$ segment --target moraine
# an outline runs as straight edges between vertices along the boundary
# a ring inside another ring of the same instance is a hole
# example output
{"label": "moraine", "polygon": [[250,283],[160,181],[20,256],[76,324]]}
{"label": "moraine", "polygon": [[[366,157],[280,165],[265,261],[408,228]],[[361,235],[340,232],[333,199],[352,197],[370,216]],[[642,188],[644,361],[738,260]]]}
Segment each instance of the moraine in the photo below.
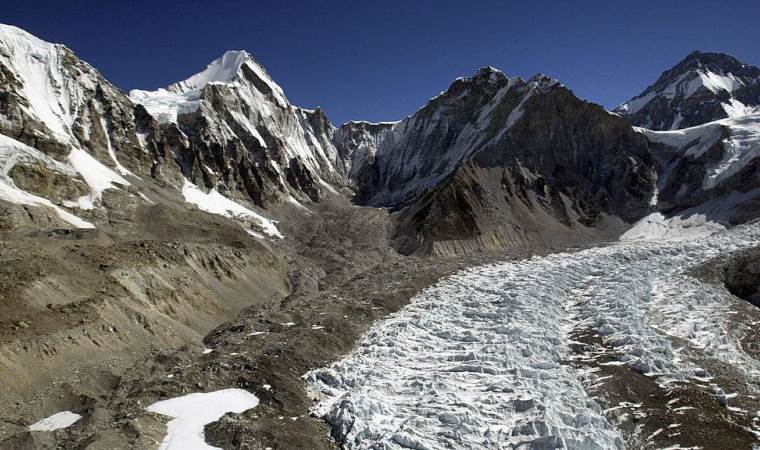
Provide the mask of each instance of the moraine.
{"label": "moraine", "polygon": [[[599,372],[603,366],[621,366],[644,375],[662,389],[671,390],[678,386],[708,386],[725,401],[726,394],[703,361],[710,360],[739,374],[746,380],[760,380],[760,363],[742,350],[731,304],[738,301],[724,290],[689,277],[687,270],[716,256],[760,243],[760,223],[694,239],[621,242],[608,246],[468,269],[442,281],[412,299],[407,307],[372,327],[352,353],[330,367],[313,371],[305,376],[309,389],[319,401],[313,412],[328,422],[333,436],[345,448],[402,448],[425,449],[462,448],[625,448],[631,437],[623,432],[590,388],[603,380]],[[575,345],[580,334],[593,335],[604,342],[605,354],[577,354]],[[647,439],[670,437],[677,446],[680,433],[665,428]],[[671,401],[675,409],[680,420],[689,410]],[[749,382],[749,391],[757,393],[757,386]],[[674,418],[672,428],[680,426]]]}

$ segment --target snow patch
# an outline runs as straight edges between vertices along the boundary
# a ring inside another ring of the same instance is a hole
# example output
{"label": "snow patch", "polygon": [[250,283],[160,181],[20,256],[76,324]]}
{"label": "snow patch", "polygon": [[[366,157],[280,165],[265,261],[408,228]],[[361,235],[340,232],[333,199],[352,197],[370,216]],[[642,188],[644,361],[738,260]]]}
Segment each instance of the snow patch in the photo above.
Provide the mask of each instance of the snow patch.
{"label": "snow patch", "polygon": [[228,389],[207,393],[194,393],[171,399],[160,401],[149,406],[146,410],[174,418],[167,425],[167,434],[160,445],[159,450],[213,450],[218,449],[207,444],[204,437],[204,426],[218,420],[224,415],[231,412],[239,414],[255,407],[259,404],[259,399],[249,392],[239,389]]}
{"label": "snow patch", "polygon": [[698,71],[699,77],[703,85],[713,93],[717,94],[722,90],[726,91],[730,93],[742,85],[743,84],[730,73],[725,75],[707,71],[709,72]]}
{"label": "snow patch", "polygon": [[12,180],[0,178],[0,199],[13,203],[40,207],[38,206],[47,207],[53,209],[60,218],[71,225],[77,228],[96,228],[93,224],[82,219],[68,212],[44,198],[26,192],[16,187]]}
{"label": "snow patch", "polygon": [[635,98],[619,106],[614,110],[622,112],[625,115],[632,115],[638,112],[645,106],[656,96],[656,92],[651,92],[644,95]]}
{"label": "snow patch", "polygon": [[686,217],[676,216],[667,218],[661,213],[657,212],[649,215],[641,219],[630,229],[619,238],[621,241],[632,240],[689,239],[709,235],[725,229],[723,225],[708,220],[704,214],[696,214]]}
{"label": "snow patch", "polygon": [[43,431],[48,432],[69,427],[83,417],[81,415],[68,411],[61,411],[63,412],[56,413],[33,424],[27,428],[31,431]]}
{"label": "snow patch", "polygon": [[272,237],[282,238],[284,237],[278,230],[274,221],[263,216],[225,197],[215,189],[213,189],[206,193],[186,179],[182,188],[182,193],[186,202],[194,204],[201,210],[226,217],[236,219],[252,219],[259,225],[266,234]]}
{"label": "snow patch", "polygon": [[728,103],[723,103],[721,104],[728,117],[732,118],[745,116],[751,114],[755,111],[755,107],[745,105],[735,98],[731,98]]}

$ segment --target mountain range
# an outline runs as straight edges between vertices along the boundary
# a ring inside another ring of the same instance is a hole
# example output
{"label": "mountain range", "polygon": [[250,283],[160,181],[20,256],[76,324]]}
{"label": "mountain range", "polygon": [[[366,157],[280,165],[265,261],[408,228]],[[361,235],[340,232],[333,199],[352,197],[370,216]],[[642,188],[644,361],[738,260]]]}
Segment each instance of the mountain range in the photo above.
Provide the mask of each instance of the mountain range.
{"label": "mountain range", "polygon": [[[204,209],[220,209],[209,205],[218,194],[234,203],[235,216],[248,220],[251,232],[279,235],[270,218],[282,204],[302,208],[344,188],[357,204],[390,208],[395,214],[393,243],[401,253],[459,252],[508,247],[527,242],[568,242],[599,233],[612,238],[649,213],[693,211],[708,200],[732,197],[725,211],[707,211],[710,220],[730,225],[755,214],[744,209],[758,181],[754,175],[754,111],[760,103],[760,71],[727,55],[693,52],[640,94],[611,112],[579,99],[557,80],[539,74],[526,81],[487,67],[459,80],[410,116],[398,122],[378,123],[350,122],[336,129],[322,111],[293,106],[279,87],[246,51],[229,51],[188,79],[156,91],[134,90],[126,95],[62,45],[48,44],[15,27],[3,26],[1,36],[3,164],[3,199],[13,205],[37,205],[31,214],[7,214],[33,224],[92,226],[139,203],[152,202],[136,185],[150,183],[160,186],[166,196],[179,197]],[[698,126],[675,134],[659,131]]]}
{"label": "mountain range", "polygon": [[[644,239],[705,233],[741,224],[760,217],[760,70],[724,54],[694,52],[659,77],[651,86],[611,111],[577,97],[563,82],[540,73],[526,80],[486,66],[452,84],[401,121],[374,123],[354,121],[335,127],[322,110],[297,107],[247,51],[228,51],[195,75],[159,90],[123,92],[63,45],[45,42],[18,28],[0,24],[0,235],[3,241],[0,298],[13,299],[0,305],[0,377],[16,387],[0,394],[3,401],[41,410],[70,400],[94,411],[100,390],[120,385],[108,408],[110,419],[94,419],[104,445],[126,445],[108,430],[115,417],[130,431],[121,401],[159,389],[134,377],[127,388],[103,374],[106,367],[121,375],[141,358],[162,354],[152,364],[160,366],[173,358],[160,353],[202,340],[207,344],[244,329],[215,327],[240,311],[275,303],[284,309],[329,292],[332,303],[344,299],[331,288],[392,266],[386,276],[406,276],[404,265],[450,259],[499,254],[525,255],[622,239]],[[92,373],[92,391],[68,390],[66,401],[29,396],[62,375]],[[84,434],[67,436],[72,446],[92,438]],[[368,321],[376,307],[368,306],[361,317]],[[0,431],[16,430],[7,419]],[[274,326],[288,326],[287,317]]]}

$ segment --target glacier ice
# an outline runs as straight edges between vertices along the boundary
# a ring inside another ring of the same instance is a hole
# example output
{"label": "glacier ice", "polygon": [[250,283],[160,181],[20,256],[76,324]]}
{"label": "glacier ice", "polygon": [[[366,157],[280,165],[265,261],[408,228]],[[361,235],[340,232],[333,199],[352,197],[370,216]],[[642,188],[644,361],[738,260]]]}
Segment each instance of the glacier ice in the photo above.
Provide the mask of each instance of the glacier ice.
{"label": "glacier ice", "polygon": [[[353,352],[334,365],[305,374],[307,387],[318,401],[313,413],[330,423],[332,435],[347,448],[426,448],[509,448],[523,444],[546,449],[558,444],[571,449],[616,448],[624,446],[620,431],[606,419],[602,407],[586,392],[584,382],[599,382],[590,367],[566,364],[572,358],[571,333],[584,329],[599,335],[618,358],[610,363],[627,366],[665,383],[710,377],[691,357],[684,345],[757,378],[760,368],[730,335],[729,293],[685,275],[685,269],[723,253],[759,243],[760,225],[748,225],[700,238],[652,241],[624,242],[598,248],[467,269],[436,284],[413,298],[408,306],[371,327]],[[671,344],[677,336],[682,347]]]}

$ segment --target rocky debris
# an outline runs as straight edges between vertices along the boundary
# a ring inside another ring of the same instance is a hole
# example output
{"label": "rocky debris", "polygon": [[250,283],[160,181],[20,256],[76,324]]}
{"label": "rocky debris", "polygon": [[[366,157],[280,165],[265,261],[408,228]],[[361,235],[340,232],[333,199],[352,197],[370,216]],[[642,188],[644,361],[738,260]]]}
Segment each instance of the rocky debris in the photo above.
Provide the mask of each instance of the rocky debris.
{"label": "rocky debris", "polygon": [[626,118],[634,125],[654,130],[669,130],[687,128],[725,118],[742,116],[750,113],[760,105],[760,69],[750,65],[742,63],[732,56],[720,53],[704,53],[695,51],[672,68],[666,71],[650,86],[639,95],[615,108],[614,112]]}
{"label": "rocky debris", "polygon": [[724,282],[726,287],[730,292],[738,297],[746,300],[756,306],[760,307],[760,248],[755,248],[732,256],[729,262],[724,266],[725,280]]}
{"label": "rocky debris", "polygon": [[284,297],[278,295],[241,311],[236,318],[213,329],[202,339],[175,350],[160,348],[151,356],[138,360],[116,378],[111,378],[105,395],[96,394],[86,383],[76,384],[74,390],[86,396],[87,404],[66,407],[84,416],[83,422],[66,429],[56,442],[65,448],[87,443],[98,448],[117,444],[126,448],[161,440],[165,432],[165,423],[143,409],[156,401],[192,393],[232,388],[246,389],[262,401],[255,409],[240,415],[228,415],[204,429],[208,444],[224,448],[334,448],[324,421],[306,414],[313,401],[303,385],[302,374],[328,363],[352,348],[356,339],[376,320],[400,308],[417,292],[440,278],[469,266],[503,258],[503,254],[481,255],[464,258],[430,258],[402,257],[388,245],[389,217],[387,211],[353,206],[345,198],[325,198],[311,216],[303,218],[290,240],[275,241],[276,250],[288,263],[290,294]]}
{"label": "rocky debris", "polygon": [[288,292],[285,266],[269,246],[245,233],[238,224],[201,211],[155,205],[138,207],[134,214],[102,229],[45,231],[18,229],[4,232],[0,239],[0,373],[5,382],[0,390],[0,403],[6,406],[0,419],[0,442],[22,431],[24,427],[51,412],[69,410],[91,417],[95,413],[89,402],[110,390],[121,372],[147,356],[199,341],[208,331],[249,305],[281,298]]}
{"label": "rocky debris", "polygon": [[713,283],[722,285],[735,296],[747,301],[755,306],[760,307],[760,246],[720,256],[692,270],[693,275]]}

